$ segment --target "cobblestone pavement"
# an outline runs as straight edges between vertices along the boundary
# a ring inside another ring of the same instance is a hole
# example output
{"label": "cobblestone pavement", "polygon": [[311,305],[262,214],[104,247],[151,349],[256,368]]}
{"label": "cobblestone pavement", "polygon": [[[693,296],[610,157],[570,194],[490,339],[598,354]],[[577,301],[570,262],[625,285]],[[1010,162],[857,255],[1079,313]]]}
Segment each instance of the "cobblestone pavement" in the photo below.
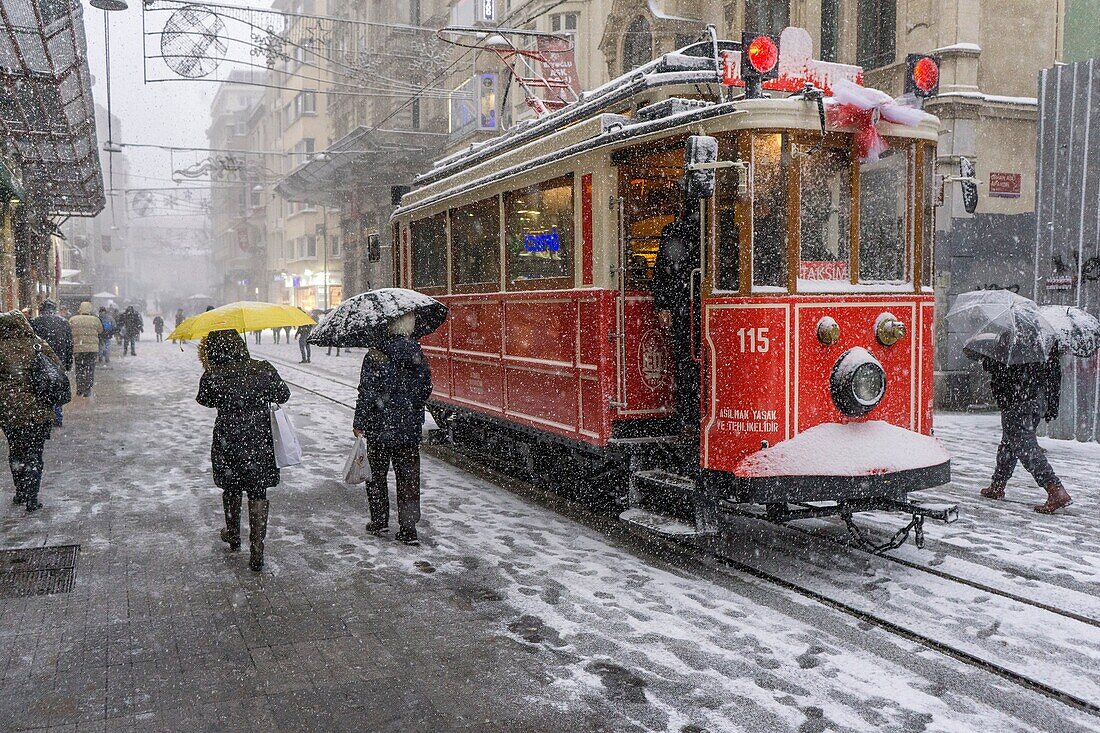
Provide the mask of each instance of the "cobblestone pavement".
{"label": "cobblestone pavement", "polygon": [[[208,446],[213,414],[193,403],[199,371],[193,352],[181,354],[169,344],[140,343],[138,358],[116,358],[109,369],[101,369],[93,401],[67,406],[65,425],[48,445],[42,498],[47,508],[30,517],[11,505],[6,463],[0,525],[3,548],[80,543],[76,584],[69,594],[0,600],[0,730],[115,731],[458,731],[609,730],[617,728],[615,712],[575,701],[530,698],[545,681],[537,652],[502,631],[493,604],[472,603],[461,582],[435,575],[426,559],[412,574],[374,568],[345,539],[353,533],[363,535],[364,501],[331,479],[304,483],[302,471],[285,471],[283,486],[272,491],[272,526],[268,546],[268,568],[259,576],[247,569],[247,550],[230,554],[215,536],[221,518],[219,493],[210,484]],[[313,514],[326,514],[323,532],[309,528]],[[295,408],[328,409],[295,395]],[[290,545],[280,539],[293,528],[305,536]],[[385,552],[416,552],[394,542]]]}

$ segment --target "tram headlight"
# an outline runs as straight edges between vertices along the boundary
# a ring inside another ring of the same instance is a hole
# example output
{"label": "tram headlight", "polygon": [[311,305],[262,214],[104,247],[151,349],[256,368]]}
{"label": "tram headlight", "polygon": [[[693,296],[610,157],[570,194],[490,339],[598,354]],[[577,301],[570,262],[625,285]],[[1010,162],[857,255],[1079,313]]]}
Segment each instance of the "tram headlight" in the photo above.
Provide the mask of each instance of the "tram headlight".
{"label": "tram headlight", "polygon": [[846,415],[853,417],[866,416],[881,400],[886,390],[886,377],[884,369],[875,357],[862,347],[855,347],[845,352],[835,364],[830,379],[830,389],[833,400],[838,409]]}

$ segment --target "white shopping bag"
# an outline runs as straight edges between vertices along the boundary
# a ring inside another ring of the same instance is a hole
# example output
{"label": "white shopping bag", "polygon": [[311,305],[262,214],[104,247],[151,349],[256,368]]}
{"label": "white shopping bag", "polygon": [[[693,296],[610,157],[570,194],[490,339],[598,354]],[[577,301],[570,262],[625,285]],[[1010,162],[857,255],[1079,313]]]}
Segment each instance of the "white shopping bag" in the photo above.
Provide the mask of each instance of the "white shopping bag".
{"label": "white shopping bag", "polygon": [[360,436],[355,443],[345,462],[343,476],[345,483],[352,485],[369,482],[372,477],[368,457],[367,441]]}
{"label": "white shopping bag", "polygon": [[288,413],[278,405],[272,403],[269,407],[271,419],[272,434],[276,464],[280,469],[300,464],[302,460],[302,449],[295,429]]}

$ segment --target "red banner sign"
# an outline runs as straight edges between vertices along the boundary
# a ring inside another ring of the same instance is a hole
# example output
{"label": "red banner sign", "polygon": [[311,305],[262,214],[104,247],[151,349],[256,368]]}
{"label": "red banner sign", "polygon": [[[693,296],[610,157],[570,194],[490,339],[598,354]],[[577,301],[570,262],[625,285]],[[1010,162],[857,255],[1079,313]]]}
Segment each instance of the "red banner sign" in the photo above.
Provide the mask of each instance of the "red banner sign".
{"label": "red banner sign", "polygon": [[[580,84],[573,46],[572,42],[568,39],[548,36],[540,36],[537,40],[537,46],[538,52],[542,59],[543,72],[548,80],[554,80],[567,83],[575,95],[580,93]],[[548,90],[548,93],[557,95],[564,100],[571,101],[571,97],[562,95]]]}
{"label": "red banner sign", "polygon": [[1020,198],[1021,194],[1021,189],[1022,175],[1017,173],[997,172],[990,172],[989,177],[989,187],[988,192],[990,197]]}

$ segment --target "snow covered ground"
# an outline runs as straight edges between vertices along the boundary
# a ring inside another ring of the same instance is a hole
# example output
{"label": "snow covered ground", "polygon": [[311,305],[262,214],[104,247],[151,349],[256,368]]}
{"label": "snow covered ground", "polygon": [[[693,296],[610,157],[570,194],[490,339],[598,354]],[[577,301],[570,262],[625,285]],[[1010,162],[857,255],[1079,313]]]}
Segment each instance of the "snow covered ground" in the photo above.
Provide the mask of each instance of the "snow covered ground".
{"label": "snow covered ground", "polygon": [[[380,555],[372,538],[352,540],[376,562],[402,563],[409,573],[424,554],[441,574],[468,573],[473,557],[489,593],[509,608],[501,628],[552,660],[547,688],[533,694],[585,699],[598,694],[614,700],[622,714],[643,730],[1100,730],[1100,720],[763,581],[735,575],[701,575],[665,559],[646,556],[463,471],[430,458],[425,460],[425,546],[417,556]],[[1043,442],[1077,502],[1066,514],[1043,518],[1029,509],[1043,493],[1018,475],[1010,485],[1010,501],[994,503],[976,497],[990,474],[998,433],[995,417],[941,414],[936,430],[954,456],[955,481],[924,498],[959,503],[963,518],[951,527],[929,523],[926,550],[903,549],[900,556],[1059,607],[1067,603],[1089,618],[1100,619],[1096,602],[1096,505],[1090,479],[1100,447]],[[1058,617],[1047,627],[1042,612],[881,559],[852,560],[849,551],[818,539],[780,544],[772,529],[756,525],[727,540],[741,559],[784,570],[812,586],[838,588],[854,604],[902,618],[921,631],[1031,671],[1086,698],[1096,689],[1100,628]],[[282,366],[286,378],[348,402],[353,400],[360,353],[335,358],[316,349],[308,373]],[[316,475],[336,474],[347,439],[349,412],[331,402],[310,413],[308,435],[325,458]],[[897,527],[897,517],[874,516],[866,522],[885,533]],[[288,362],[294,353],[286,346],[262,346],[258,351]],[[836,525],[816,523],[823,537],[836,532]]]}

